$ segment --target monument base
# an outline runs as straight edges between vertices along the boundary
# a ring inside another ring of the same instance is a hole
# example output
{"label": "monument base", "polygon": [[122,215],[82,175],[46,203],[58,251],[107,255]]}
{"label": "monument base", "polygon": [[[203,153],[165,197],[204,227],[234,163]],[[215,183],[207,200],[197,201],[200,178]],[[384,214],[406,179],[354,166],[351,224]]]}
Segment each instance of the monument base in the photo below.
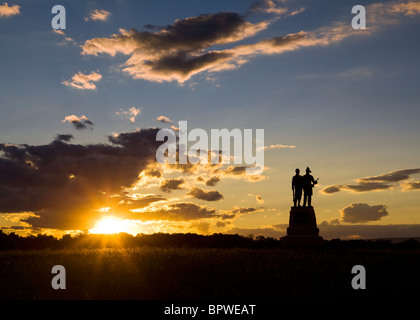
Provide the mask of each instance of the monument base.
{"label": "monument base", "polygon": [[281,238],[284,247],[312,247],[319,246],[323,245],[323,238],[319,234],[319,230],[317,227],[315,212],[313,207],[292,207],[290,213],[289,222],[289,226],[287,229],[287,235]]}

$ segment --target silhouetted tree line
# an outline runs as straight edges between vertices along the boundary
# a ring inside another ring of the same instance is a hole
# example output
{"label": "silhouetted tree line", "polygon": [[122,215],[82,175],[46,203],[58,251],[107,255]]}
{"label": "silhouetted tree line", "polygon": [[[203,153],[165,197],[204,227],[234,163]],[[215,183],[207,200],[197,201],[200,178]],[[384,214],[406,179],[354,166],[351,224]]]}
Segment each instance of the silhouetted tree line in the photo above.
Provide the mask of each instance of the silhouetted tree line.
{"label": "silhouetted tree line", "polygon": [[[6,234],[0,230],[0,250],[30,250],[53,249],[78,248],[132,248],[144,246],[157,247],[180,247],[205,248],[282,248],[282,240],[269,237],[260,236],[254,237],[253,235],[243,236],[236,234],[224,234],[202,235],[191,233],[165,234],[167,233],[143,234],[138,234],[135,236],[125,233],[107,235],[82,233],[72,236],[68,234],[60,238],[49,235],[37,234],[39,235],[20,236],[14,233]],[[393,243],[389,240],[347,240],[334,239],[324,242],[324,248],[398,248],[411,249],[420,248],[420,242],[414,239],[410,239],[397,243]]]}

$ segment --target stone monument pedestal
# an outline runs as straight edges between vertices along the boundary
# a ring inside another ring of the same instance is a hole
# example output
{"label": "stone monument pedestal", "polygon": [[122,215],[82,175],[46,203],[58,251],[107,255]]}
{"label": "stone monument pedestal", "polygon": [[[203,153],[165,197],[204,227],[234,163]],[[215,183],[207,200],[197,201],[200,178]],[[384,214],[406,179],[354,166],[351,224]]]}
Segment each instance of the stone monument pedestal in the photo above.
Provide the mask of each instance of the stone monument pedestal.
{"label": "stone monument pedestal", "polygon": [[323,238],[319,234],[319,230],[317,227],[315,212],[313,207],[292,207],[290,213],[289,222],[289,226],[287,229],[287,235],[281,238],[283,246],[290,247],[312,247],[319,246],[323,245]]}

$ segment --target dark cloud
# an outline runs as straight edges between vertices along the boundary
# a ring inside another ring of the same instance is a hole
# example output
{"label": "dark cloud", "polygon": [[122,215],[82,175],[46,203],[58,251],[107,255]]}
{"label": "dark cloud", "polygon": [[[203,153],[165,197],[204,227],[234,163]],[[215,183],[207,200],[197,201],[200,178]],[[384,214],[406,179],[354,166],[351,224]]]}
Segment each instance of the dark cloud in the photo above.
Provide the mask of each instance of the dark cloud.
{"label": "dark cloud", "polygon": [[223,212],[220,216],[221,219],[224,220],[228,220],[236,218],[239,214],[240,215],[251,213],[256,211],[260,209],[250,207],[246,208],[235,206],[232,210],[224,211]]}
{"label": "dark cloud", "polygon": [[[395,186],[389,183],[403,181],[409,179],[411,175],[415,174],[420,173],[420,169],[418,168],[416,169],[409,169],[399,170],[375,176],[357,179],[358,184],[334,185],[328,186],[324,188],[321,192],[326,194],[330,194],[338,192],[343,189],[355,192],[362,192],[373,191],[386,190],[390,189]],[[413,190],[409,188],[406,183],[406,187],[402,190]]]}
{"label": "dark cloud", "polygon": [[160,178],[162,175],[161,171],[159,169],[155,168],[151,167],[153,168],[149,168],[144,171],[144,174],[147,176]]}
{"label": "dark cloud", "polygon": [[349,206],[342,209],[341,212],[341,219],[343,222],[354,223],[362,223],[372,221],[379,221],[383,217],[388,215],[387,207],[384,205],[376,205],[372,206],[366,203],[354,203]]}
{"label": "dark cloud", "polygon": [[185,182],[185,180],[181,178],[175,178],[171,179],[168,179],[163,181],[160,186],[160,189],[165,192],[171,192],[171,190],[184,189],[184,188],[180,186]]}
{"label": "dark cloud", "polygon": [[420,173],[420,168],[416,168],[418,169],[409,169],[399,170],[391,172],[376,176],[368,177],[360,179],[359,178],[359,182],[372,182],[370,181],[377,182],[396,182],[409,179],[410,175]]}
{"label": "dark cloud", "polygon": [[246,166],[230,166],[221,172],[225,173],[223,174],[230,175],[245,175],[246,173]]}
{"label": "dark cloud", "polygon": [[320,191],[326,194],[330,194],[338,192],[342,190],[347,190],[358,193],[361,192],[376,191],[387,190],[393,187],[393,185],[391,185],[383,183],[378,183],[372,182],[374,183],[361,183],[353,185],[350,184],[346,185],[334,185],[326,187]]}
{"label": "dark cloud", "polygon": [[218,181],[219,183],[220,179],[218,176],[213,176],[215,177],[212,177],[205,182],[206,185],[209,186],[215,186],[217,183]]}
{"label": "dark cloud", "polygon": [[244,214],[253,212],[257,210],[256,208],[252,208],[252,207],[245,208],[235,207],[232,211],[233,213],[238,214],[238,213],[240,214]]}
{"label": "dark cloud", "polygon": [[134,77],[154,81],[167,81],[176,80],[182,83],[198,72],[219,66],[233,58],[235,53],[227,51],[204,51],[212,46],[236,42],[250,36],[266,28],[269,22],[265,21],[253,24],[244,20],[244,17],[237,13],[231,12],[220,12],[213,14],[204,14],[199,16],[176,20],[173,24],[161,28],[148,24],[147,29],[156,31],[120,30],[120,35],[113,35],[108,38],[95,38],[86,41],[82,47],[82,54],[96,55],[100,53],[107,53],[113,56],[118,52],[132,56],[125,64],[124,70]]}
{"label": "dark cloud", "polygon": [[354,192],[363,192],[374,191],[387,190],[393,187],[393,185],[386,184],[382,183],[358,183],[360,184],[352,185],[351,184],[345,185],[334,185],[326,187],[320,191],[326,194],[330,194],[338,192],[342,190],[348,190]]}
{"label": "dark cloud", "polygon": [[197,187],[194,187],[186,194],[193,197],[194,198],[207,201],[218,201],[224,198],[224,196],[219,192],[215,190],[206,191]]}
{"label": "dark cloud", "polygon": [[165,207],[159,208],[155,210],[138,213],[136,214],[140,219],[155,220],[184,221],[195,220],[200,219],[218,217],[215,209],[204,207],[206,206],[200,206],[190,202],[182,202],[170,204]]}
{"label": "dark cloud", "polygon": [[341,185],[334,185],[326,187],[320,191],[324,193],[326,194],[330,194],[335,193],[340,191],[343,186]]}
{"label": "dark cloud", "polygon": [[91,228],[101,213],[97,211],[108,203],[114,203],[113,196],[121,194],[122,189],[129,187],[137,181],[139,173],[155,161],[156,151],[161,142],[156,142],[155,138],[158,129],[148,129],[135,132],[123,133],[108,138],[112,144],[100,144],[82,145],[66,143],[60,140],[56,140],[46,145],[12,145],[0,144],[0,213],[9,213],[32,212],[37,215],[23,220],[34,227],[81,230]]}
{"label": "dark cloud", "polygon": [[226,178],[243,179],[248,181],[249,182],[257,182],[265,179],[265,176],[264,176],[260,174],[251,175],[247,174],[247,169],[252,168],[252,166],[248,166],[238,165],[236,166],[228,166],[227,168],[223,169],[218,168],[218,169],[213,170],[212,174],[216,174],[219,176]]}
{"label": "dark cloud", "polygon": [[55,138],[55,140],[67,142],[70,142],[70,140],[74,139],[74,136],[70,134],[57,134]]}
{"label": "dark cloud", "polygon": [[[302,31],[296,33],[277,36],[254,43],[250,38],[259,32],[266,29],[281,17],[291,17],[304,11],[305,7],[292,7],[291,2],[279,1],[271,0],[261,0],[254,3],[249,11],[244,15],[232,12],[221,12],[180,19],[176,19],[173,24],[161,27],[150,24],[145,25],[146,31],[120,29],[118,34],[113,34],[108,37],[88,39],[82,46],[82,55],[96,55],[104,53],[113,56],[121,53],[130,57],[122,66],[122,70],[134,78],[160,82],[167,81],[176,81],[182,83],[188,80],[197,73],[204,72],[211,73],[236,69],[248,62],[255,56],[264,55],[280,54],[297,50],[307,47],[324,46],[342,41],[347,38],[356,34],[347,21],[335,21],[330,24],[308,32]],[[404,14],[410,16],[418,15],[419,11],[413,9],[412,5],[396,5],[392,2],[382,5],[374,4],[367,6],[367,11],[374,12],[371,16],[376,27],[356,35],[369,35],[396,20],[394,16]],[[94,81],[98,81],[99,75],[86,75],[78,73],[71,80],[63,83],[81,89],[95,89]],[[276,14],[268,19],[254,23],[244,20],[255,12],[262,12],[266,14]],[[247,40],[245,44],[236,44],[241,40]]]}
{"label": "dark cloud", "polygon": [[359,183],[361,184],[353,185],[348,185],[344,186],[344,188],[355,192],[363,192],[379,190],[386,190],[391,188],[393,186],[391,185],[380,183]]}

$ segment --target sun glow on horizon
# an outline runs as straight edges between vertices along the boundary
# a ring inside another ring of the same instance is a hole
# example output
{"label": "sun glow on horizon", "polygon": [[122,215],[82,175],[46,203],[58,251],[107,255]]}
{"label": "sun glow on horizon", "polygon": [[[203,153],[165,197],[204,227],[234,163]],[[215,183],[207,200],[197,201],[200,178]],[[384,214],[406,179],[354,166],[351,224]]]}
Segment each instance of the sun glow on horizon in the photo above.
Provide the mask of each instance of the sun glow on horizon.
{"label": "sun glow on horizon", "polygon": [[101,218],[95,225],[95,227],[89,230],[90,233],[101,234],[109,234],[125,232],[129,233],[129,225],[128,221],[114,216],[108,216]]}

